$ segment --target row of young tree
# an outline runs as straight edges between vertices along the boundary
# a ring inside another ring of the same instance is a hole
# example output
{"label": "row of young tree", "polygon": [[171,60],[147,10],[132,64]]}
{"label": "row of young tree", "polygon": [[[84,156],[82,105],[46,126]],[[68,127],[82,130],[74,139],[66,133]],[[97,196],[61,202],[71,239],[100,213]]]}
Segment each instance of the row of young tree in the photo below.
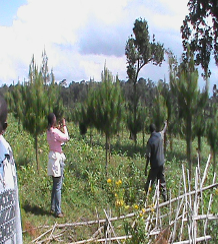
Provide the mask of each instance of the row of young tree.
{"label": "row of young tree", "polygon": [[[11,85],[7,90],[6,96],[11,111],[26,131],[27,130],[33,136],[35,144],[37,167],[39,171],[38,152],[38,136],[46,130],[47,124],[47,114],[53,110],[59,120],[63,116],[78,123],[82,134],[86,133],[87,129],[95,128],[100,132],[105,134],[106,142],[106,170],[107,173],[108,155],[108,147],[110,150],[110,140],[112,136],[118,133],[123,125],[130,131],[131,137],[137,145],[137,134],[142,132],[144,137],[147,127],[152,121],[160,130],[164,120],[168,119],[168,135],[172,146],[172,138],[178,135],[185,138],[187,146],[187,157],[189,168],[191,174],[192,160],[192,141],[196,136],[198,139],[198,149],[200,155],[201,149],[201,137],[206,136],[213,152],[214,158],[214,170],[215,172],[216,161],[215,157],[218,144],[218,133],[217,90],[215,86],[213,96],[209,98],[208,91],[208,75],[205,76],[205,87],[201,92],[198,83],[198,71],[195,65],[194,56],[191,48],[187,46],[187,51],[180,64],[171,51],[164,49],[163,44],[156,43],[154,35],[151,43],[150,39],[147,22],[141,19],[137,19],[134,24],[133,33],[127,41],[125,52],[127,60],[127,67],[128,81],[120,81],[118,76],[114,77],[105,65],[101,77],[101,82],[90,81],[77,83],[73,82],[67,87],[63,86],[63,82],[56,84],[53,71],[49,73],[48,66],[48,58],[45,51],[42,54],[42,65],[38,69],[33,56],[29,69],[29,80],[17,85]],[[151,63],[155,65],[161,65],[164,58],[164,52],[168,56],[170,83],[161,80],[156,84],[150,80],[139,78],[140,71],[146,64]]]}

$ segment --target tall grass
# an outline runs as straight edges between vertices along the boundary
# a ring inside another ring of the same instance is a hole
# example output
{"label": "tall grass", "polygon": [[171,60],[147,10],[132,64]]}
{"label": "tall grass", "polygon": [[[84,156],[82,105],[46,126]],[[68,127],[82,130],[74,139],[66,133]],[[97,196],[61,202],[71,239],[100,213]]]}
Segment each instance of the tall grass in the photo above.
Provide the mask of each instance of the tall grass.
{"label": "tall grass", "polygon": [[[38,175],[35,157],[35,153],[33,140],[27,132],[18,129],[18,122],[9,114],[8,123],[9,125],[5,137],[12,147],[17,167],[21,210],[23,231],[24,231],[24,243],[28,243],[40,234],[43,230],[43,226],[48,225],[52,225],[57,222],[61,223],[85,221],[96,219],[97,214],[103,218],[104,216],[104,209],[110,209],[113,216],[129,213],[134,210],[135,206],[139,206],[143,204],[144,196],[144,184],[146,179],[144,175],[145,160],[144,156],[145,150],[142,145],[142,136],[138,135],[138,145],[135,149],[134,142],[128,139],[129,135],[127,131],[122,132],[119,136],[114,137],[112,141],[112,155],[111,160],[108,166],[108,177],[105,176],[105,137],[93,130],[93,144],[90,145],[89,133],[84,137],[80,136],[78,126],[72,123],[67,124],[71,140],[62,147],[67,159],[66,163],[62,196],[62,209],[65,215],[64,219],[56,219],[50,212],[50,197],[52,184],[51,180],[47,175],[48,146],[45,133],[39,137],[39,149],[40,171]],[[167,149],[165,166],[166,172],[167,188],[170,189],[172,196],[177,196],[180,178],[182,174],[181,165],[186,163],[186,148],[185,141],[179,138],[174,138],[173,151],[169,152],[169,147],[167,144]],[[203,139],[202,168],[204,168],[210,150],[205,139]],[[74,234],[77,239],[88,238],[93,231],[91,227],[85,231],[78,231]],[[212,209],[214,213],[218,212],[217,208],[218,198],[216,194]],[[218,234],[214,235],[214,227],[217,223],[213,222],[209,227],[214,238],[218,238]],[[208,182],[212,182],[212,168],[208,174]],[[197,164],[196,153],[193,156],[193,164]],[[193,141],[193,149],[197,147],[197,142]]]}

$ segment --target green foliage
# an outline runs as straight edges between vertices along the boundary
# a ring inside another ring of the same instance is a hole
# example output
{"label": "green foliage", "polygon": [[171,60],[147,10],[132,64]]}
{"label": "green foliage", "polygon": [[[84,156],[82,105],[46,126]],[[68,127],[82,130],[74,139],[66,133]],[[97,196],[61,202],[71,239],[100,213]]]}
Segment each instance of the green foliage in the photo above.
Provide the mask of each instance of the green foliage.
{"label": "green foliage", "polygon": [[217,29],[218,14],[217,9],[217,1],[209,0],[189,0],[188,4],[189,10],[189,14],[185,18],[182,25],[181,29],[184,49],[187,50],[189,44],[192,52],[196,53],[196,63],[201,65],[204,71],[204,74],[207,78],[210,74],[208,67],[210,62],[210,58],[212,50],[214,51],[214,57],[217,65],[218,63],[218,55],[217,40],[218,36]]}
{"label": "green foliage", "polygon": [[42,76],[35,71],[35,77],[34,81],[29,83],[29,84],[24,86],[23,96],[23,100],[25,103],[25,107],[23,107],[23,117],[22,119],[23,127],[32,134],[34,138],[40,134],[44,131],[47,125],[47,119],[46,117],[48,113],[48,109],[47,104],[48,104],[47,95],[44,91]]}
{"label": "green foliage", "polygon": [[[198,112],[202,110],[206,103],[206,99],[202,99],[199,88],[198,83],[198,72],[195,66],[193,56],[190,51],[187,54],[187,59],[182,62],[179,66],[176,72],[176,67],[174,68],[170,62],[170,66],[171,70],[170,75],[170,84],[172,91],[176,94],[177,98],[178,105],[179,111],[179,118],[184,121],[184,134],[186,139],[187,147],[187,157],[189,165],[190,175],[191,173],[191,168],[192,164],[191,160],[192,148],[192,141],[194,138],[193,129],[195,121],[194,119]],[[207,89],[205,89],[205,97],[207,97]]]}
{"label": "green foliage", "polygon": [[131,238],[126,241],[127,244],[142,244],[150,242],[147,234],[145,231],[145,218],[144,220],[142,213],[141,215],[138,210],[138,213],[136,215],[134,222],[134,224],[128,223],[127,220],[124,224],[124,227],[126,235],[131,235]]}
{"label": "green foliage", "polygon": [[207,126],[207,136],[208,142],[210,146],[213,153],[213,171],[216,172],[216,163],[217,165],[216,159],[216,155],[218,151],[217,148],[218,150],[218,114],[217,109],[215,115],[213,119],[210,118],[208,121]]}
{"label": "green foliage", "polygon": [[103,133],[106,137],[106,174],[107,172],[107,163],[108,161],[107,156],[108,144],[110,148],[110,138],[116,133],[120,130],[120,124],[122,120],[123,112],[123,98],[121,92],[120,84],[117,76],[115,82],[112,74],[105,66],[101,76],[102,81],[100,85],[96,89],[92,89],[89,93],[86,103],[81,107],[80,124],[80,132],[86,132],[88,126],[90,127],[94,126],[99,132]]}
{"label": "green foliage", "polygon": [[35,64],[34,55],[29,67],[29,81],[20,86],[19,82],[8,95],[8,100],[10,108],[14,115],[22,124],[24,129],[30,133],[34,139],[34,145],[36,152],[36,156],[37,168],[39,172],[38,149],[38,139],[39,135],[45,131],[47,127],[47,116],[49,112],[53,112],[57,115],[57,119],[60,119],[63,115],[63,105],[62,101],[60,97],[60,91],[58,86],[54,82],[54,78],[52,73],[52,83],[48,86],[47,84],[49,76],[48,72],[47,61],[47,57],[44,52],[43,60],[43,64],[40,72]]}
{"label": "green foliage", "polygon": [[98,130],[102,132],[109,138],[119,130],[119,125],[121,121],[122,117],[122,96],[118,79],[118,77],[115,79],[117,79],[115,83],[113,81],[113,77],[109,70],[105,67],[104,66],[104,71],[102,73],[102,82],[99,88],[95,91],[94,96],[94,109],[95,107],[94,116],[95,120],[93,122],[94,125],[97,129]]}
{"label": "green foliage", "polygon": [[23,115],[23,111],[24,101],[22,100],[23,86],[19,83],[15,86],[14,86],[11,92],[7,92],[7,97],[6,95],[8,105],[10,109],[10,111],[12,111],[15,118],[19,120],[17,121],[20,121]]}
{"label": "green foliage", "polygon": [[[116,147],[117,143],[117,138],[112,138],[111,143],[113,148],[111,162],[108,168],[108,177],[105,177],[105,171],[102,165],[104,156],[105,144],[101,134],[94,130],[93,133],[93,144],[91,147],[86,139],[81,137],[78,127],[73,123],[69,123],[68,129],[71,136],[70,141],[64,145],[63,150],[67,158],[65,172],[64,183],[62,193],[62,209],[66,216],[62,219],[56,219],[50,212],[50,200],[52,183],[51,179],[47,175],[47,164],[49,148],[46,139],[46,132],[39,136],[39,158],[42,168],[38,175],[33,164],[29,164],[34,160],[34,143],[30,134],[25,131],[18,132],[17,120],[9,113],[8,122],[8,126],[5,137],[12,146],[17,167],[19,191],[22,219],[22,225],[24,232],[24,243],[28,243],[45,232],[45,226],[51,226],[56,223],[59,224],[88,221],[97,219],[96,212],[100,219],[105,218],[104,209],[110,209],[112,217],[122,214],[136,213],[135,218],[131,219],[124,223],[119,221],[119,228],[116,228],[116,235],[125,234],[132,235],[132,239],[128,240],[129,243],[146,243],[150,240],[144,231],[144,226],[147,216],[142,205],[144,201],[144,188],[145,178],[143,174],[145,162],[143,150],[136,150],[128,140],[128,133],[125,129],[120,138],[119,147]],[[174,150],[171,154],[167,149],[165,168],[167,187],[171,193],[172,198],[177,196],[180,189],[178,183],[181,179],[181,164],[185,162],[185,141],[175,138],[175,143]],[[96,231],[96,226],[92,228],[76,227],[72,235],[73,241],[84,239],[88,239]],[[215,221],[211,221],[208,227],[207,233],[214,237],[212,243],[216,243],[217,226]],[[210,149],[210,148],[203,139],[202,168],[204,168]],[[211,208],[216,214],[218,197],[216,189],[213,190],[214,199]],[[211,182],[213,177],[212,170],[209,168],[207,182]],[[211,191],[209,191],[206,196],[204,205],[206,209]],[[143,142],[140,133],[138,142]],[[64,239],[65,244],[69,242],[69,240]],[[196,140],[192,143],[196,146]],[[111,178],[111,183],[107,180]]]}
{"label": "green foliage", "polygon": [[49,112],[53,112],[56,115],[57,121],[62,121],[63,117],[65,117],[65,111],[62,98],[61,99],[60,91],[61,87],[56,84],[53,81],[49,86],[45,88],[45,95],[49,96],[48,97],[48,110]]}
{"label": "green foliage", "polygon": [[130,111],[132,110],[127,111],[127,117],[126,119],[127,127],[131,133],[131,136],[132,134],[134,140],[136,140],[136,135],[144,128],[145,118],[145,113],[144,113],[146,109],[145,110],[142,106],[138,106],[137,109],[136,116],[134,119],[134,114]]}
{"label": "green foliage", "polygon": [[164,57],[164,52],[163,45],[159,43],[155,43],[155,40],[153,36],[153,42],[150,42],[150,38],[149,34],[147,21],[140,19],[136,19],[134,24],[133,31],[135,38],[131,36],[128,40],[126,46],[125,52],[127,59],[127,73],[129,77],[129,79],[136,83],[139,72],[143,67],[145,65],[150,62],[151,62],[156,65],[161,65],[162,62]]}
{"label": "green foliage", "polygon": [[168,112],[166,104],[166,100],[162,94],[161,93],[161,89],[159,86],[159,90],[157,87],[157,90],[153,105],[152,114],[153,122],[156,126],[157,130],[158,131],[162,130],[162,126],[167,118]]}

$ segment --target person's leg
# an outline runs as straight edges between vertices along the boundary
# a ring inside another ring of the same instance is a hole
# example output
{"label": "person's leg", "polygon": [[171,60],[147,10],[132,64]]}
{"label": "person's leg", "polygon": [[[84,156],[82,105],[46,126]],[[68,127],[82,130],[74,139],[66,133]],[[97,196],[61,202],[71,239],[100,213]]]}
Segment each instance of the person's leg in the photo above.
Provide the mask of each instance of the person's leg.
{"label": "person's leg", "polygon": [[62,176],[60,177],[53,177],[53,181],[54,193],[55,211],[55,214],[58,215],[61,213],[61,197],[62,181]]}
{"label": "person's leg", "polygon": [[145,192],[147,193],[149,185],[152,186],[157,176],[157,169],[153,169],[151,168],[149,172],[147,180],[145,186]]}
{"label": "person's leg", "polygon": [[160,188],[164,201],[167,201],[167,197],[166,182],[164,172],[164,166],[160,166],[162,167],[159,167],[159,169],[158,173],[157,178],[160,182]]}
{"label": "person's leg", "polygon": [[54,177],[52,176],[53,183],[51,195],[51,212],[53,212],[54,214],[55,210],[55,186]]}

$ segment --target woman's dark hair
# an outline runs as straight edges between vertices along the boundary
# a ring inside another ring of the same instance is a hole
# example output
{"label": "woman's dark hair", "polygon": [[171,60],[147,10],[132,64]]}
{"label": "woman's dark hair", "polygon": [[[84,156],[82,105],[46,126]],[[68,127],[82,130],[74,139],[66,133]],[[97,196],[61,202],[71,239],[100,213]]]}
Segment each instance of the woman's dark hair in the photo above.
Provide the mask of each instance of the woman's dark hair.
{"label": "woman's dark hair", "polygon": [[7,121],[7,104],[2,94],[0,94],[0,133],[7,128],[7,124],[6,119]]}
{"label": "woman's dark hair", "polygon": [[155,130],[156,132],[156,128],[155,124],[151,124],[149,127],[150,133],[154,132]]}
{"label": "woman's dark hair", "polygon": [[56,117],[54,113],[50,113],[48,116],[48,130],[54,125]]}

